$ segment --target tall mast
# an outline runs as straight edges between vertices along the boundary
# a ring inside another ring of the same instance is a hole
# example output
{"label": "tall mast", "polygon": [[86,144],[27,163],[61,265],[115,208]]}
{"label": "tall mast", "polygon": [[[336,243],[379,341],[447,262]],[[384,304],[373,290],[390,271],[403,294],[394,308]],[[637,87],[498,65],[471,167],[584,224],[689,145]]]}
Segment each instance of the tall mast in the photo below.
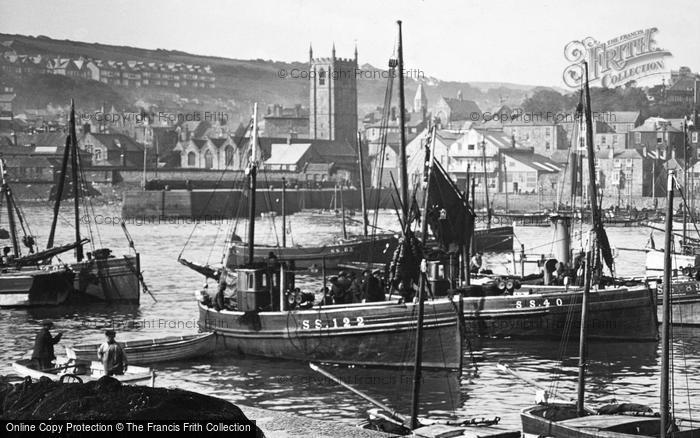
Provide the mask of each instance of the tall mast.
{"label": "tall mast", "polygon": [[70,129],[71,153],[72,183],[73,185],[74,209],[75,235],[76,248],[75,251],[76,259],[79,263],[83,258],[83,249],[81,241],[80,226],[80,209],[79,204],[80,190],[78,174],[79,173],[78,158],[77,136],[76,127],[74,101],[71,99]]}
{"label": "tall mast", "polygon": [[[687,177],[688,174],[687,169],[688,165],[687,154],[687,136],[688,132],[687,127],[687,119],[684,119],[683,126],[683,162],[684,160],[683,169],[683,190],[687,191],[688,184]],[[684,201],[682,206],[683,218],[682,245],[681,249],[685,248],[687,236],[687,206]]]}
{"label": "tall mast", "polygon": [[[596,241],[601,237],[597,235],[601,230],[601,226],[600,213],[598,209],[598,205],[597,186],[596,182],[593,137],[593,131],[592,116],[589,80],[588,63],[584,61],[585,73],[585,96],[586,100],[585,111],[586,133],[586,143],[588,159],[589,183],[589,194],[591,206],[592,223]],[[597,244],[595,254],[593,258],[592,265],[597,271],[599,268],[598,246]]]}
{"label": "tall mast", "polygon": [[670,417],[669,371],[670,367],[669,353],[670,341],[670,316],[671,308],[670,303],[671,285],[671,273],[672,265],[671,258],[672,244],[673,224],[672,220],[673,216],[674,185],[674,171],[670,170],[668,175],[667,190],[667,205],[665,234],[664,257],[663,295],[662,318],[662,352],[661,373],[660,396],[660,438],[665,438],[670,425],[671,418]]}
{"label": "tall mast", "polygon": [[344,194],[342,183],[340,184],[339,185],[339,194],[340,198],[339,201],[341,206],[342,226],[343,238],[346,239],[348,238],[347,235],[346,220],[345,215]]}
{"label": "tall mast", "polygon": [[486,146],[485,137],[482,133],[482,161],[483,167],[484,187],[486,207],[487,217],[487,228],[491,228],[491,212],[489,196],[488,189],[488,178],[486,166],[486,154],[485,150]]}
{"label": "tall mast", "polygon": [[5,162],[4,159],[0,158],[0,174],[2,178],[2,191],[4,192],[8,213],[8,222],[10,229],[11,238],[15,257],[20,257],[20,250],[17,237],[17,233],[13,207],[11,191],[7,183],[6,178]]}
{"label": "tall mast", "polygon": [[[418,303],[417,326],[415,355],[412,398],[411,413],[411,428],[414,429],[418,427],[418,411],[420,387],[422,370],[422,336],[423,330],[425,289],[426,285],[426,280],[424,272],[420,272],[420,277],[418,295]],[[428,164],[427,178],[423,201],[423,205],[421,225],[421,236],[424,247],[428,240],[427,236],[428,228],[427,213],[429,205],[429,193],[431,176],[433,167],[436,131],[436,125],[434,125],[431,140],[428,146],[430,149],[430,156]],[[421,262],[421,271],[422,271],[423,262]]]}
{"label": "tall mast", "polygon": [[61,167],[61,172],[58,180],[56,194],[55,192],[56,199],[55,199],[52,222],[49,237],[46,248],[49,249],[53,247],[58,217],[65,183],[67,168],[71,146],[71,141],[69,136],[66,140]]}
{"label": "tall mast", "polygon": [[404,93],[403,60],[402,33],[402,23],[399,19],[397,22],[398,28],[398,45],[397,49],[398,59],[399,100],[399,119],[400,143],[399,154],[400,176],[402,215],[403,224],[408,225],[408,184],[407,161],[406,148],[405,125],[405,98]]}
{"label": "tall mast", "polygon": [[286,228],[287,230],[286,223],[286,180],[283,176],[282,181],[282,197],[281,201],[282,217],[282,247],[286,249]]}
{"label": "tall mast", "polygon": [[359,172],[359,180],[361,203],[362,214],[363,230],[363,236],[368,237],[368,219],[366,205],[365,180],[364,179],[364,167],[362,145],[362,138],[361,133],[359,130],[357,133],[357,148],[358,152]]}
{"label": "tall mast", "polygon": [[254,258],[254,234],[255,224],[256,194],[256,179],[257,167],[256,158],[258,137],[257,126],[257,101],[254,105],[253,118],[253,130],[251,138],[251,154],[249,172],[250,189],[249,194],[249,208],[248,241],[248,263],[252,265]]}

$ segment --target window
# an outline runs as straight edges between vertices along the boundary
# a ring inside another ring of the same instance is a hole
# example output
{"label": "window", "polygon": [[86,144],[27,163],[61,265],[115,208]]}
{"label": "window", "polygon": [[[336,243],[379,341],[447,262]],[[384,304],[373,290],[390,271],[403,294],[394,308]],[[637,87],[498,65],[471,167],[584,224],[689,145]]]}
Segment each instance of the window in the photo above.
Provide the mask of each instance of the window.
{"label": "window", "polygon": [[101,162],[102,160],[102,150],[100,149],[95,149],[94,152],[94,158],[95,162]]}
{"label": "window", "polygon": [[550,150],[550,143],[551,142],[547,141],[545,143],[545,148],[546,150]]}
{"label": "window", "polygon": [[196,164],[196,154],[193,152],[189,152],[187,155],[187,165],[190,167],[194,167]]}
{"label": "window", "polygon": [[636,144],[640,144],[641,142],[641,132],[635,132],[635,142]]}
{"label": "window", "polygon": [[605,135],[601,136],[601,144],[605,145],[607,143],[607,139]]}
{"label": "window", "polygon": [[319,72],[319,85],[325,85],[325,83],[326,73],[324,69],[321,69]]}
{"label": "window", "polygon": [[662,144],[664,139],[663,133],[662,132],[658,132],[660,133],[657,133],[657,144]]}
{"label": "window", "polygon": [[225,160],[226,166],[231,166],[233,163],[234,154],[234,150],[232,146],[228,145],[225,149]]}
{"label": "window", "polygon": [[613,145],[617,145],[618,143],[618,137],[617,135],[613,135],[612,138],[612,143]]}
{"label": "window", "polygon": [[475,149],[475,145],[473,144],[469,144],[467,148],[469,151],[473,151]]}
{"label": "window", "polygon": [[551,129],[550,127],[546,127],[545,130],[545,135],[546,137],[550,137],[551,135]]}
{"label": "window", "polygon": [[212,150],[207,150],[204,155],[205,163],[205,169],[212,169],[213,167],[213,155],[211,151]]}
{"label": "window", "polygon": [[621,163],[621,160],[619,159],[615,159],[614,162],[614,166],[616,167],[620,167]]}
{"label": "window", "polygon": [[697,131],[695,131],[691,133],[691,142],[694,143],[698,143],[699,141],[699,132]]}

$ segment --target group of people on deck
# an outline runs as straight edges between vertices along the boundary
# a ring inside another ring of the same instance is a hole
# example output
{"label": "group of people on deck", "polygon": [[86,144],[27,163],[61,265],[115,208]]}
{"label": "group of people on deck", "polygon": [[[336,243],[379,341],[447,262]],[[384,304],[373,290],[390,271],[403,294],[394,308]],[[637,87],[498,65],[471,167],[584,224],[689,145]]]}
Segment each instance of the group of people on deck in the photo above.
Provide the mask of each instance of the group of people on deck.
{"label": "group of people on deck", "polygon": [[329,279],[330,284],[330,288],[326,291],[324,299],[324,304],[345,304],[371,302],[379,302],[385,300],[385,286],[379,270],[373,272],[367,269],[363,271],[362,275],[358,276],[353,272],[340,271],[339,276],[334,276]]}
{"label": "group of people on deck", "polygon": [[[116,334],[114,330],[105,330],[106,341],[99,346],[97,353],[97,359],[102,363],[104,370],[106,376],[123,375],[127,370],[128,366],[126,354],[120,344],[115,340]],[[62,337],[62,332],[54,336],[49,332],[53,326],[53,322],[49,320],[42,321],[42,328],[35,338],[34,348],[32,354],[32,359],[38,367],[38,371],[51,371],[53,368],[53,362],[56,358],[54,351],[54,346],[59,343]]]}

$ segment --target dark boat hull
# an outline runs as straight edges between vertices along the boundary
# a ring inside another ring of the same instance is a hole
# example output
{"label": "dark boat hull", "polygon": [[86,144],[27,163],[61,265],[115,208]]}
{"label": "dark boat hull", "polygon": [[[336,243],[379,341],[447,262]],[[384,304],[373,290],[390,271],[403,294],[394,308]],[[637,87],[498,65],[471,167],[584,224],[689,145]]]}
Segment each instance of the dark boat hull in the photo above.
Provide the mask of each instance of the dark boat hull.
{"label": "dark boat hull", "polygon": [[[269,253],[273,252],[280,260],[294,260],[296,269],[321,268],[324,262],[327,269],[337,269],[339,264],[360,260],[375,263],[388,263],[391,259],[398,244],[398,238],[393,235],[385,235],[374,238],[349,240],[342,243],[320,246],[285,247],[258,245],[254,246],[254,259],[259,260],[267,259]],[[248,262],[248,249],[247,244],[240,242],[234,242],[229,249],[229,255],[227,259],[227,268],[232,269]]]}
{"label": "dark boat hull", "polygon": [[127,256],[123,258],[112,258],[85,260],[81,262],[72,264],[71,267],[76,273],[74,285],[75,291],[71,300],[78,302],[104,302],[126,304],[140,304],[140,285],[137,273],[140,268],[138,256]]}
{"label": "dark boat hull", "polygon": [[[566,329],[571,339],[579,337],[582,294],[581,289],[571,289],[567,292],[563,287],[523,286],[518,295],[512,295],[464,298],[464,314],[468,329],[468,334],[484,337],[505,337],[561,339]],[[657,339],[656,305],[653,291],[645,287],[593,290],[589,296],[589,339],[606,340],[648,341]]]}
{"label": "dark boat hull", "polygon": [[69,298],[72,288],[74,273],[67,270],[57,270],[21,269],[23,270],[0,273],[0,307],[22,307],[45,306],[54,306],[62,304]]}
{"label": "dark boat hull", "polygon": [[[700,282],[695,280],[688,280],[686,281],[680,280],[672,282],[671,309],[671,323],[675,325],[700,326]],[[659,285],[657,302],[658,320],[660,323],[663,317],[662,310],[663,298],[662,296],[663,290],[661,285]]]}
{"label": "dark boat hull", "polygon": [[487,229],[474,229],[474,247],[475,251],[490,252],[511,252],[513,249],[513,226],[500,226]]}
{"label": "dark boat hull", "polygon": [[[394,303],[340,305],[328,306],[305,310],[278,312],[245,313],[236,311],[218,311],[199,303],[199,323],[201,331],[213,331],[217,333],[217,349],[245,355],[284,359],[370,366],[407,368],[413,366],[416,328],[417,305]],[[426,303],[423,342],[423,366],[428,369],[461,369],[461,340],[455,308],[458,304],[443,299]]]}

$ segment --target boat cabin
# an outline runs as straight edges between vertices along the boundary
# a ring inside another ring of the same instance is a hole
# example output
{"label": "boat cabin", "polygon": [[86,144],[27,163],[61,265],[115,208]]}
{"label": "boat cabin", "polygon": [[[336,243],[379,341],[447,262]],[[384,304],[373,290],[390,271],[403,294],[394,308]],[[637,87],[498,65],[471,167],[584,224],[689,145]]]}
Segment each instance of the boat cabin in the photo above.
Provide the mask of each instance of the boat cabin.
{"label": "boat cabin", "polygon": [[290,295],[294,298],[295,286],[295,273],[284,261],[273,266],[262,264],[246,265],[236,269],[237,277],[237,306],[239,311],[274,311],[289,310],[296,302],[295,298],[290,299]]}

